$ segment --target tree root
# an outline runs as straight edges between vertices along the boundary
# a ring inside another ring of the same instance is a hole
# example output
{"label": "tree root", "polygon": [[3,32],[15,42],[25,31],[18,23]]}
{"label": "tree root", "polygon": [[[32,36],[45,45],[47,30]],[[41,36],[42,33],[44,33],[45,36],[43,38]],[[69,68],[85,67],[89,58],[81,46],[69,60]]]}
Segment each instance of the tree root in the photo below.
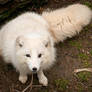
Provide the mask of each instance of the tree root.
{"label": "tree root", "polygon": [[92,68],[84,68],[80,69],[76,69],[75,68],[74,73],[76,73],[84,71],[92,72]]}

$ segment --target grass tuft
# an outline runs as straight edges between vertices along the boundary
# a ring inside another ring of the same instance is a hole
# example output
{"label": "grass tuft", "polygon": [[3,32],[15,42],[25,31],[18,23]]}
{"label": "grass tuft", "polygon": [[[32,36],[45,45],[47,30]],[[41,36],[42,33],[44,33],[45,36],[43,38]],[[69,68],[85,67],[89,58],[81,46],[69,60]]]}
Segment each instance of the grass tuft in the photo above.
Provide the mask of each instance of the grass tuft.
{"label": "grass tuft", "polygon": [[88,1],[84,1],[86,2],[82,3],[92,9],[92,3]]}
{"label": "grass tuft", "polygon": [[69,42],[71,46],[77,47],[79,49],[83,48],[82,47],[81,43],[79,42],[71,41]]}
{"label": "grass tuft", "polygon": [[69,81],[63,78],[55,80],[55,84],[58,90],[61,91],[65,91],[67,89],[69,82]]}
{"label": "grass tuft", "polygon": [[89,56],[83,53],[79,53],[78,56],[80,58],[83,60],[88,60],[89,58]]}
{"label": "grass tuft", "polygon": [[89,72],[82,72],[78,73],[78,78],[79,78],[81,82],[87,82],[89,79],[91,75],[91,73]]}
{"label": "grass tuft", "polygon": [[92,64],[86,60],[85,60],[82,62],[83,66],[83,67],[88,68],[88,67],[92,67]]}
{"label": "grass tuft", "polygon": [[92,57],[92,50],[89,51],[91,52],[89,52]]}

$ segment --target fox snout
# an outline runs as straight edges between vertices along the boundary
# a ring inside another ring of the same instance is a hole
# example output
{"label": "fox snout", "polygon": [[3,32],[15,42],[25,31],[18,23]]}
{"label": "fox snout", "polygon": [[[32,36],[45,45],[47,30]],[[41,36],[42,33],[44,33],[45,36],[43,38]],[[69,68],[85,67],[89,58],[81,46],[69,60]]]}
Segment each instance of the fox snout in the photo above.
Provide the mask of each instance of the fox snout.
{"label": "fox snout", "polygon": [[40,68],[40,64],[38,63],[28,62],[27,64],[32,73],[37,73],[38,72]]}
{"label": "fox snout", "polygon": [[32,72],[37,72],[37,68],[35,67],[33,67],[32,70]]}

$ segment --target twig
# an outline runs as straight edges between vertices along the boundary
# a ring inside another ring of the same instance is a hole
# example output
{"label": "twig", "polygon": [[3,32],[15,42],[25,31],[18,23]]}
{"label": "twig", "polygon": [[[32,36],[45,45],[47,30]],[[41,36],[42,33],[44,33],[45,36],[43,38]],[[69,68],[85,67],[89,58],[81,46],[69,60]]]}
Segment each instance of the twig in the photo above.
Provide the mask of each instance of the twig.
{"label": "twig", "polygon": [[30,92],[31,92],[32,88],[33,80],[33,73],[32,75],[32,79],[30,84],[24,89],[23,90],[22,92],[26,92],[27,89],[30,88]]}
{"label": "twig", "polygon": [[76,69],[75,68],[74,73],[76,73],[84,71],[92,72],[92,68],[84,68],[80,69]]}
{"label": "twig", "polygon": [[[75,69],[74,72],[74,76],[78,79],[79,79],[76,73],[83,72],[83,71],[92,72],[92,68],[83,68],[81,69]],[[81,82],[79,82],[80,84],[84,86],[85,85]]]}
{"label": "twig", "polygon": [[20,92],[20,91],[15,89],[14,92],[17,91],[15,92]]}
{"label": "twig", "polygon": [[26,92],[30,87],[30,91],[28,92],[32,92],[31,91],[33,87],[42,87],[42,85],[33,85],[33,73],[32,76],[31,83],[25,88],[21,91],[17,90],[14,91],[19,92]]}

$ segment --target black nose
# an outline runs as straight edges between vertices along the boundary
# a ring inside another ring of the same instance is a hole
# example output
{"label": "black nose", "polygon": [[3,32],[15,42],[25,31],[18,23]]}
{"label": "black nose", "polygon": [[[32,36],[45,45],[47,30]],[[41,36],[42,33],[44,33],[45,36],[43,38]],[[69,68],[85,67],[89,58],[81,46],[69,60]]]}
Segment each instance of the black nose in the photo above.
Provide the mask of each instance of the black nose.
{"label": "black nose", "polygon": [[32,70],[34,71],[32,72],[36,72],[37,70],[37,68],[35,66]]}

